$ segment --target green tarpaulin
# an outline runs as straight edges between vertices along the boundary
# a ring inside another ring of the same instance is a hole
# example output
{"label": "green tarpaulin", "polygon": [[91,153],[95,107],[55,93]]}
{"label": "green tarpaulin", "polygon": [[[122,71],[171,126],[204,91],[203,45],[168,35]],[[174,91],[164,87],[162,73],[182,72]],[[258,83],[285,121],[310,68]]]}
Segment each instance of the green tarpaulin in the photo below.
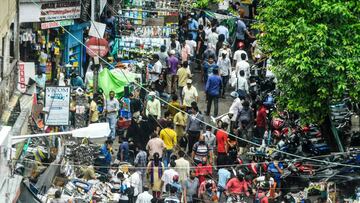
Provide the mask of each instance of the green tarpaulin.
{"label": "green tarpaulin", "polygon": [[118,98],[122,96],[124,91],[124,87],[130,83],[128,82],[134,82],[135,80],[135,75],[132,73],[125,71],[123,72],[126,74],[126,78],[124,75],[120,70],[114,70],[110,71],[109,69],[105,68],[104,70],[99,73],[99,80],[98,85],[99,83],[99,88],[101,88],[106,96],[107,97],[109,96],[109,92],[113,90],[116,94],[117,99]]}

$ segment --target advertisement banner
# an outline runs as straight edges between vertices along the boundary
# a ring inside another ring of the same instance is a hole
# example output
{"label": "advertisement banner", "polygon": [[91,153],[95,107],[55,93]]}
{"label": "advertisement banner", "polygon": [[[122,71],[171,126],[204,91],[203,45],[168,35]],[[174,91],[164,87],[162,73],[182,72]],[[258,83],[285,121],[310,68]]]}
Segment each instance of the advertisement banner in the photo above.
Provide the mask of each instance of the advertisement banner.
{"label": "advertisement banner", "polygon": [[46,3],[42,4],[40,18],[44,21],[62,20],[69,19],[75,19],[80,18],[81,10],[81,6],[80,1],[73,1],[71,2],[64,2]]}
{"label": "advertisement banner", "polygon": [[69,125],[70,107],[70,87],[58,86],[46,86],[45,89],[45,105],[44,110],[48,113],[45,117],[45,124],[51,126],[60,126]]}
{"label": "advertisement banner", "polygon": [[72,25],[74,24],[74,20],[65,20],[61,21],[57,21],[51,22],[41,23],[41,29],[47,29],[59,27]]}
{"label": "advertisement banner", "polygon": [[28,84],[29,80],[29,78],[35,79],[35,63],[33,62],[19,62],[18,64],[19,68],[18,77],[18,89],[21,93],[25,93],[27,89],[26,86]]}

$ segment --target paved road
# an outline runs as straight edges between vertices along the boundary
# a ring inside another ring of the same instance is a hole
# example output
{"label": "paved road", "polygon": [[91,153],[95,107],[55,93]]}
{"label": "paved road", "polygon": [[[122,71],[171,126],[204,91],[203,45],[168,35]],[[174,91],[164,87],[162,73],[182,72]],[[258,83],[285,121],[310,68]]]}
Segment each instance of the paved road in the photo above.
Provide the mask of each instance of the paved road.
{"label": "paved road", "polygon": [[[199,108],[202,112],[205,115],[207,103],[206,102],[206,98],[204,88],[205,90],[205,85],[202,81],[201,83],[201,77],[200,73],[196,72],[195,71],[193,78],[193,85],[197,88],[199,95],[199,100],[198,104]],[[227,113],[233,101],[230,96],[230,93],[234,90],[228,86],[225,96],[226,97],[225,99],[221,98],[219,100],[219,110],[218,115],[223,115],[221,114]],[[214,107],[214,105],[212,105],[210,115],[213,115]],[[208,122],[210,121],[210,117],[206,116],[205,117],[205,121]],[[210,123],[213,124],[215,123]]]}

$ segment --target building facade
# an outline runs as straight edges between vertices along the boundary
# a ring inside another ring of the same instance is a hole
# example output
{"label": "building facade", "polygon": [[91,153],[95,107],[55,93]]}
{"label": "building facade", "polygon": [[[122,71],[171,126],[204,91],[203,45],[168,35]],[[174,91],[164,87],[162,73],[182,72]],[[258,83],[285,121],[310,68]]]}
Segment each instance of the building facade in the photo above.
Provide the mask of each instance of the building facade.
{"label": "building facade", "polygon": [[0,116],[7,112],[5,112],[9,102],[14,92],[17,85],[17,64],[19,56],[18,51],[18,45],[19,41],[17,35],[18,37],[18,14],[17,9],[18,5],[18,1],[14,0],[2,0],[0,8]]}

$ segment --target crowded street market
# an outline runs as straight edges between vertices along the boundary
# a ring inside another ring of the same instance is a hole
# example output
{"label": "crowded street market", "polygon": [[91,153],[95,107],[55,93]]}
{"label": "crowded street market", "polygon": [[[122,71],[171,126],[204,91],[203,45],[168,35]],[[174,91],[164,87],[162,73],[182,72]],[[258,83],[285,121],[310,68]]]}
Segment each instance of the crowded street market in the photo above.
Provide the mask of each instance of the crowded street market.
{"label": "crowded street market", "polygon": [[[159,1],[137,0],[16,0],[4,0],[10,5],[14,4],[15,14],[9,45],[3,40],[1,71],[6,60],[17,60],[14,92],[6,105],[1,102],[0,143],[0,202],[39,203],[208,203],[212,202],[227,203],[283,203],[317,202],[321,203],[360,202],[360,91],[353,90],[359,86],[360,29],[354,25],[351,39],[345,37],[349,34],[329,34],[323,47],[318,47],[308,53],[309,44],[324,40],[306,34],[310,28],[297,23],[306,20],[298,15],[312,16],[313,7],[323,7],[315,0],[305,5],[304,1],[288,0],[163,0]],[[341,10],[349,21],[338,21],[329,13],[329,21],[325,19],[328,11],[313,16],[318,31],[337,28],[338,23],[350,23],[354,16],[360,20],[359,4],[342,1],[343,6],[331,1],[335,7],[325,9]],[[322,62],[345,75],[312,66],[307,70],[308,65],[338,57],[343,65],[333,67],[331,63]],[[348,54],[338,55],[328,44],[347,45]],[[335,86],[318,87],[324,80]],[[346,60],[355,55],[352,69]],[[350,82],[341,87],[340,77]],[[319,108],[310,112],[306,104]],[[270,19],[278,19],[279,29]],[[289,24],[292,11],[295,19]],[[290,50],[301,50],[297,55]],[[288,64],[301,64],[293,68]],[[2,71],[0,81],[5,81]],[[8,85],[4,90],[13,91]]]}

